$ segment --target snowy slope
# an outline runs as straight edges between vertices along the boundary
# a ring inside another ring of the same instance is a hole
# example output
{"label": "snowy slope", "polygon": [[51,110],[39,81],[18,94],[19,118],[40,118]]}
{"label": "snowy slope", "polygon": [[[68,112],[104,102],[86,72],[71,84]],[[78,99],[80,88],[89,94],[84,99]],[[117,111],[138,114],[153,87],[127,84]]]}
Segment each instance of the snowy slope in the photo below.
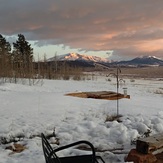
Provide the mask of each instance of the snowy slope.
{"label": "snowy slope", "polygon": [[137,57],[131,60],[125,61],[118,61],[120,62],[114,61],[110,61],[109,59],[105,58],[98,57],[96,56],[92,56],[84,55],[76,53],[67,53],[69,54],[60,55],[50,58],[47,60],[48,62],[53,61],[71,61],[78,61],[78,65],[80,62],[91,63],[103,63],[108,65],[106,66],[116,66],[118,64],[120,66],[133,67],[150,66],[163,66],[163,60],[154,56],[143,56]]}
{"label": "snowy slope", "polygon": [[131,60],[127,61],[121,61],[116,64],[120,65],[131,66],[131,65],[138,66],[163,66],[163,60],[154,56],[140,56],[142,57],[137,57]]}
{"label": "snowy slope", "polygon": [[[119,110],[123,117],[121,118],[122,122],[118,123],[117,121],[109,122],[105,122],[107,115],[116,115],[116,101],[80,98],[77,97],[65,96],[66,93],[86,91],[98,91],[105,90],[116,91],[115,78],[111,78],[111,82],[106,81],[106,77],[98,76],[96,80],[92,81],[82,81],[44,80],[44,84],[42,85],[31,86],[18,84],[10,84],[8,83],[0,85],[0,138],[4,137],[8,139],[23,134],[25,138],[17,143],[26,145],[27,149],[20,153],[10,155],[11,151],[5,149],[7,145],[0,144],[0,163],[20,163],[24,162],[33,163],[45,163],[42,150],[41,139],[38,137],[31,138],[32,135],[38,135],[42,132],[46,134],[52,133],[55,127],[56,134],[59,139],[61,145],[62,145],[83,139],[92,142],[95,147],[102,150],[106,150],[106,152],[99,152],[98,154],[102,156],[107,163],[124,162],[124,158],[131,148],[135,148],[135,145],[131,145],[131,141],[145,133],[149,128],[152,132],[152,134],[163,132],[163,108],[162,104],[163,94],[163,90],[162,81],[146,80],[135,80],[135,82],[130,82],[130,80],[126,78],[126,84],[120,87],[119,91],[123,93],[123,87],[128,87],[128,92],[131,96],[131,99],[123,99],[119,100]],[[67,154],[76,155],[82,151],[70,149],[59,154],[63,156]],[[121,152],[125,153],[119,155],[108,151],[113,148],[123,148]]]}
{"label": "snowy slope", "polygon": [[46,61],[56,61],[54,60],[63,61],[77,61],[75,60],[79,61],[92,62],[109,62],[109,60],[107,59],[95,56],[90,56],[82,54],[74,53],[67,53],[69,54],[59,55],[55,57],[50,58]]}

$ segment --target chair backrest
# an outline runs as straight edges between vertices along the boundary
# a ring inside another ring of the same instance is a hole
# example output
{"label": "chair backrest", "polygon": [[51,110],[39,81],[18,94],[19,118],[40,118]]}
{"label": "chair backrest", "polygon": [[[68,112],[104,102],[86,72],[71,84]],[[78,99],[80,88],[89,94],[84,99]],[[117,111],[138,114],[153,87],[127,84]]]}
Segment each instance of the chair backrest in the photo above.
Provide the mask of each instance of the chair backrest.
{"label": "chair backrest", "polygon": [[60,161],[56,154],[55,153],[52,147],[51,146],[43,133],[41,133],[42,143],[42,144],[44,155],[46,162],[47,163],[60,163]]}

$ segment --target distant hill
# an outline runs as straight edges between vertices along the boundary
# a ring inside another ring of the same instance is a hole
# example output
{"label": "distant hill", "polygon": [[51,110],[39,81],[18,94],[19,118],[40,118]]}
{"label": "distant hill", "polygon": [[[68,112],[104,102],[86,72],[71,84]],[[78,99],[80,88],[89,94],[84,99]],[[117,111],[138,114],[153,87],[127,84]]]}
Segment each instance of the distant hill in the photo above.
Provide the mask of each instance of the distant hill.
{"label": "distant hill", "polygon": [[151,66],[163,66],[163,60],[159,58],[152,56],[143,56],[141,57],[137,57],[131,60],[127,61],[122,61],[115,63],[118,64],[120,66],[134,67],[138,67]]}

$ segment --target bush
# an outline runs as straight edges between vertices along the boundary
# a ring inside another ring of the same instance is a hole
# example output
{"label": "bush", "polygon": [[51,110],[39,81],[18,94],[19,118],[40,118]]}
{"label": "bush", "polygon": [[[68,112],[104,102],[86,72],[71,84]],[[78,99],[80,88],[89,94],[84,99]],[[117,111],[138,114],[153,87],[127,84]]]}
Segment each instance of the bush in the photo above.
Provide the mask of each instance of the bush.
{"label": "bush", "polygon": [[135,82],[135,80],[134,79],[130,79],[130,82]]}
{"label": "bush", "polygon": [[112,121],[122,122],[122,120],[120,118],[123,116],[121,115],[107,115],[105,122]]}
{"label": "bush", "polygon": [[63,79],[66,80],[70,80],[70,76],[68,75],[63,75]]}
{"label": "bush", "polygon": [[111,79],[109,78],[108,77],[107,81],[111,82]]}
{"label": "bush", "polygon": [[154,91],[155,94],[163,94],[163,88],[159,88],[159,89]]}
{"label": "bush", "polygon": [[74,75],[73,78],[73,80],[79,80],[77,81],[81,80],[81,76],[79,75]]}

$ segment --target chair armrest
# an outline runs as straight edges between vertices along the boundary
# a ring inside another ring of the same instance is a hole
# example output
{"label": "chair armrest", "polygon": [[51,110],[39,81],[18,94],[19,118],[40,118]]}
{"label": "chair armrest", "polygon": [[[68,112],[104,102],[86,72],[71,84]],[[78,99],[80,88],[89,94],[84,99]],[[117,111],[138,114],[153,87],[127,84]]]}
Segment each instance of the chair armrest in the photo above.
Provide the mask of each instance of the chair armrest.
{"label": "chair armrest", "polygon": [[75,142],[64,146],[59,147],[55,149],[52,149],[54,150],[50,153],[49,157],[51,157],[52,154],[59,151],[72,147],[80,144],[85,144],[89,145],[92,151],[93,161],[95,162],[96,157],[95,152],[94,146],[88,141],[84,140],[80,140],[82,141]]}

